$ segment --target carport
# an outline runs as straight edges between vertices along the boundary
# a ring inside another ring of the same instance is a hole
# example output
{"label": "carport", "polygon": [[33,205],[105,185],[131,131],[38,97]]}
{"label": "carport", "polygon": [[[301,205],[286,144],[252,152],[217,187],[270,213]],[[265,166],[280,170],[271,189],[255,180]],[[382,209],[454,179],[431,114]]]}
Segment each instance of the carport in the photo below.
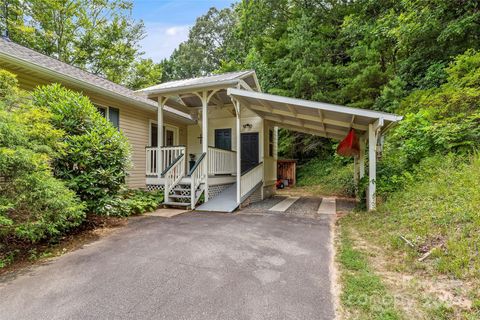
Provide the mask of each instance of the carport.
{"label": "carport", "polygon": [[228,88],[227,93],[238,108],[245,107],[253,111],[263,118],[273,122],[275,126],[296,131],[333,139],[339,141],[345,138],[352,127],[360,137],[360,155],[354,158],[354,180],[356,184],[365,174],[365,152],[368,145],[368,175],[367,206],[368,210],[374,210],[376,205],[376,165],[377,155],[382,149],[384,135],[390,127],[403,118],[394,114],[311,101],[291,98],[240,89]]}

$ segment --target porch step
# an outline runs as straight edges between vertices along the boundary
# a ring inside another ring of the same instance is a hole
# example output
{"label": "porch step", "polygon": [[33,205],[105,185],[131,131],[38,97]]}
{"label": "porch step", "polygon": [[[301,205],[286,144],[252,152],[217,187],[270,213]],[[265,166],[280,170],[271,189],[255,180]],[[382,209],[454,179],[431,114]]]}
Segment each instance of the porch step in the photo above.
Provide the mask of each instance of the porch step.
{"label": "porch step", "polygon": [[168,196],[170,197],[168,198],[178,198],[185,199],[189,199],[192,197],[189,195],[184,195],[172,194]]}
{"label": "porch step", "polygon": [[165,202],[162,204],[170,206],[176,206],[189,207],[190,205],[190,203],[174,202]]}

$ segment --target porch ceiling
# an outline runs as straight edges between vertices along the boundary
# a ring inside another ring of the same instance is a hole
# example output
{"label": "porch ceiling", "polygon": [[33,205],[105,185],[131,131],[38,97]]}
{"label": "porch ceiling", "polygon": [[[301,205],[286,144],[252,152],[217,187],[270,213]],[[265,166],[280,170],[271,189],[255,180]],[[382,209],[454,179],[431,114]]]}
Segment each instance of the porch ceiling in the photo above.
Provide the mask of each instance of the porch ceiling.
{"label": "porch ceiling", "polygon": [[228,88],[227,94],[236,99],[242,104],[256,113],[263,118],[272,121],[276,126],[297,131],[321,136],[338,140],[342,140],[348,133],[351,127],[361,134],[368,132],[368,125],[372,124],[378,120],[383,122],[383,131],[396,122],[400,121],[402,117],[394,114],[362,109],[292,98],[233,88]]}

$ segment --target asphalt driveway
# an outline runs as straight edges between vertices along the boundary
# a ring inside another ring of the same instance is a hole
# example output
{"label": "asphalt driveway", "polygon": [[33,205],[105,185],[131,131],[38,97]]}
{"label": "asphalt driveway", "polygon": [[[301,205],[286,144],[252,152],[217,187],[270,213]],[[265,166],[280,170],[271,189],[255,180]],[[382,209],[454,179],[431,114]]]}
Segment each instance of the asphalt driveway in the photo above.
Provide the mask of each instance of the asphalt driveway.
{"label": "asphalt driveway", "polygon": [[127,227],[105,238],[43,265],[31,269],[19,275],[0,278],[0,319],[249,319],[330,319],[334,317],[329,270],[331,258],[330,245],[330,216],[308,219],[285,215],[188,213],[171,218],[143,217],[133,219]]}

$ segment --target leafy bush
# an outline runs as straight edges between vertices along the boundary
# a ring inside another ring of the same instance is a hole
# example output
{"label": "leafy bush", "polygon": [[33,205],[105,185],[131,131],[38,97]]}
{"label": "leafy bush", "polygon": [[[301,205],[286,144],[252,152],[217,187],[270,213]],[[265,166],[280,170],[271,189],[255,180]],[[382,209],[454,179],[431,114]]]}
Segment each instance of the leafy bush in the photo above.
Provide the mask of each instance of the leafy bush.
{"label": "leafy bush", "polygon": [[421,161],[436,154],[443,154],[454,153],[466,155],[473,153],[480,147],[480,92],[478,88],[480,84],[480,54],[473,51],[467,51],[464,55],[458,56],[454,62],[444,70],[448,76],[447,82],[438,88],[416,91],[406,98],[401,104],[401,112],[405,114],[404,120],[396,127],[388,138],[385,148],[384,156],[379,166],[378,193],[386,195],[400,189],[412,179],[412,173]]}
{"label": "leafy bush", "polygon": [[47,238],[54,238],[81,224],[85,216],[83,211],[84,207],[78,200],[74,192],[66,188],[62,181],[55,179],[47,170],[19,176],[6,186],[1,188],[2,194],[0,197],[0,224],[2,227],[1,236],[6,237],[13,235],[19,239],[34,242]]}
{"label": "leafy bush", "polygon": [[51,122],[55,128],[62,130],[66,133],[64,137],[65,148],[64,152],[54,159],[53,163],[55,176],[65,181],[68,187],[76,192],[80,199],[85,202],[89,212],[99,214],[113,214],[124,215],[121,208],[111,211],[110,207],[124,187],[125,180],[129,163],[129,145],[124,135],[115,128],[97,112],[96,108],[87,97],[57,85],[49,85],[37,89],[33,94],[34,103],[36,106],[47,107],[52,114]]}
{"label": "leafy bush", "polygon": [[13,238],[25,241],[36,242],[43,239],[57,236],[80,224],[84,217],[83,206],[74,193],[67,188],[64,183],[54,178],[50,164],[53,158],[63,152],[64,144],[60,141],[63,136],[63,131],[53,128],[50,123],[52,114],[46,109],[33,106],[25,93],[18,89],[16,78],[6,71],[0,70],[0,237],[4,243]]}
{"label": "leafy bush", "polygon": [[163,192],[150,192],[139,190],[126,190],[114,196],[101,198],[98,207],[102,209],[99,213],[106,216],[122,216],[124,217],[152,211],[158,208],[158,207],[163,201]]}
{"label": "leafy bush", "polygon": [[152,211],[158,208],[163,201],[163,192],[160,191],[150,192],[139,190],[131,190],[124,194],[124,202],[129,209],[130,215],[139,214]]}

